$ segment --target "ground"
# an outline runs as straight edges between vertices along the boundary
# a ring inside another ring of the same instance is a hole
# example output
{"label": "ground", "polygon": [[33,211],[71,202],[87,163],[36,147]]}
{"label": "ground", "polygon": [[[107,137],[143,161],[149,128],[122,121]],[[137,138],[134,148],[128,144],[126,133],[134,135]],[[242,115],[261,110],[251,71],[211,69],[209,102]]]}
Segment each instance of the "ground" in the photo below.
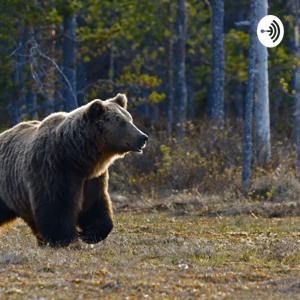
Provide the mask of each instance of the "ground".
{"label": "ground", "polygon": [[177,202],[177,209],[167,209],[164,205],[148,207],[132,208],[124,206],[117,209],[115,229],[106,241],[96,245],[81,244],[77,247],[56,250],[49,248],[41,249],[36,246],[34,237],[21,219],[11,226],[2,228],[0,234],[0,299],[7,299],[169,299],[300,299],[300,217],[265,218],[254,214],[229,216],[205,216],[200,209],[183,209]]}

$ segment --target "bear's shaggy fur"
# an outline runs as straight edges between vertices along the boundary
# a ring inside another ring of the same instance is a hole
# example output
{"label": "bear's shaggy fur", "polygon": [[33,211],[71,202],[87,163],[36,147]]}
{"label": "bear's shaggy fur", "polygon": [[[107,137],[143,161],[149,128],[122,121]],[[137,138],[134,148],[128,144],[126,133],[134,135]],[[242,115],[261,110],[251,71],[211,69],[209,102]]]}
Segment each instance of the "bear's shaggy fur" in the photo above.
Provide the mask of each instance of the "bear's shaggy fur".
{"label": "bear's shaggy fur", "polygon": [[0,225],[20,217],[28,224],[37,238],[39,245],[64,246],[68,245],[79,236],[84,241],[88,243],[96,243],[106,238],[113,226],[113,217],[110,198],[108,192],[108,168],[113,161],[131,151],[142,152],[148,137],[134,125],[131,116],[126,109],[127,105],[127,99],[125,95],[119,93],[116,97],[104,101],[97,99],[69,113],[60,112],[52,114],[40,122],[36,121],[23,122],[0,134]]}

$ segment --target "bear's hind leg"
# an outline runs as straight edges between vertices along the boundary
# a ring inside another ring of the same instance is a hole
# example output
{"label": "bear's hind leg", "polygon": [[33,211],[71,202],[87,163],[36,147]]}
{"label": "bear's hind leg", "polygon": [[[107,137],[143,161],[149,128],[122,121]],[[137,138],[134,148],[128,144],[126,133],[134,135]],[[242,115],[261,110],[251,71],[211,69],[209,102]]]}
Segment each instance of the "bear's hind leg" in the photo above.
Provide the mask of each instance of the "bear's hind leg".
{"label": "bear's hind leg", "polygon": [[105,174],[97,178],[87,181],[85,185],[84,196],[84,206],[82,211],[79,216],[78,224],[81,230],[80,237],[84,242],[89,243],[97,243],[105,239],[113,229],[113,215],[111,205],[111,201],[107,190],[108,178],[108,173],[106,172]]}
{"label": "bear's hind leg", "polygon": [[0,200],[0,226],[4,224],[14,220],[17,216],[17,214],[13,211],[7,207],[7,206],[1,198]]}

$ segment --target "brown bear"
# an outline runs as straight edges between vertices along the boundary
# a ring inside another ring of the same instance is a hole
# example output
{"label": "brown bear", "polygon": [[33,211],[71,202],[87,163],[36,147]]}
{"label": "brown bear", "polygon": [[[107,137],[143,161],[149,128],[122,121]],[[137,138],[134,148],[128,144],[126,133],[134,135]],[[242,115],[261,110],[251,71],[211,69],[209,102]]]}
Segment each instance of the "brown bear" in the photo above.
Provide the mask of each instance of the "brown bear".
{"label": "brown bear", "polygon": [[79,237],[87,243],[96,243],[106,238],[112,229],[113,225],[113,217],[110,197],[108,193],[108,168],[115,159],[120,158],[131,151],[142,152],[149,137],[135,126],[131,116],[127,110],[127,97],[123,94],[119,94],[115,97],[104,101],[97,99],[69,113],[60,112],[51,114],[42,121],[35,121],[23,122],[0,134],[0,225],[20,217],[28,224],[37,238],[39,245],[66,246]]}

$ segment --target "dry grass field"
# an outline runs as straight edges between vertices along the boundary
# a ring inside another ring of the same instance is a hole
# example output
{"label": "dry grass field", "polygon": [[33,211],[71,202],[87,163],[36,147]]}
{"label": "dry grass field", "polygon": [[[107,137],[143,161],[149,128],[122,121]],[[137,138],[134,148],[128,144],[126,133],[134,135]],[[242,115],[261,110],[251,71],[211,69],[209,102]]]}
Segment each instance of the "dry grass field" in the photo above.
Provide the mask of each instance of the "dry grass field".
{"label": "dry grass field", "polygon": [[292,217],[268,218],[254,213],[224,216],[220,215],[211,216],[203,214],[203,208],[185,206],[178,203],[172,205],[156,205],[134,209],[127,206],[118,208],[115,216],[116,224],[114,231],[105,242],[95,245],[82,244],[64,249],[38,248],[29,230],[21,220],[12,225],[2,228],[0,234],[0,299],[7,299],[226,299],[300,299],[300,217]]}

